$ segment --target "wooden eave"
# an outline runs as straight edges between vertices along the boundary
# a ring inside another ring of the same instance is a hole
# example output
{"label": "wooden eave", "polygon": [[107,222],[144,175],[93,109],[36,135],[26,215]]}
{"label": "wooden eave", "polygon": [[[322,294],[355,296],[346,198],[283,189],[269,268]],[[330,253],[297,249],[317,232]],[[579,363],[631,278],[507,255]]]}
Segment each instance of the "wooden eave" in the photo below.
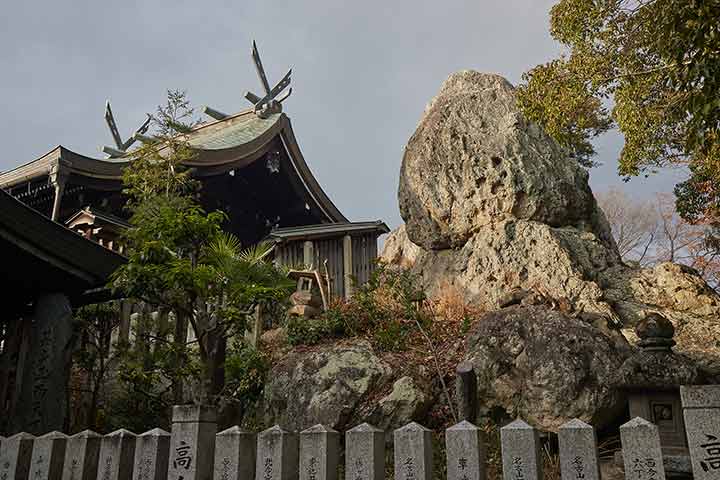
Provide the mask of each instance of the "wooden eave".
{"label": "wooden eave", "polygon": [[[16,253],[2,262],[2,283],[11,282],[5,287],[9,290],[24,289],[23,293],[32,294],[29,290],[62,292],[72,296],[78,296],[87,290],[104,287],[110,275],[126,261],[125,257],[83,237],[27,206],[6,192],[0,190],[0,241]],[[22,282],[24,287],[16,286]],[[27,264],[34,265],[31,269]]]}
{"label": "wooden eave", "polygon": [[347,235],[373,233],[378,236],[384,234],[389,233],[389,227],[383,222],[379,220],[370,222],[343,222],[280,228],[272,231],[267,238],[277,243],[333,238]]}
{"label": "wooden eave", "polygon": [[124,220],[101,212],[94,211],[88,208],[84,208],[73,215],[64,222],[68,229],[72,229],[79,225],[99,225],[110,226],[118,232],[130,227],[130,224]]}

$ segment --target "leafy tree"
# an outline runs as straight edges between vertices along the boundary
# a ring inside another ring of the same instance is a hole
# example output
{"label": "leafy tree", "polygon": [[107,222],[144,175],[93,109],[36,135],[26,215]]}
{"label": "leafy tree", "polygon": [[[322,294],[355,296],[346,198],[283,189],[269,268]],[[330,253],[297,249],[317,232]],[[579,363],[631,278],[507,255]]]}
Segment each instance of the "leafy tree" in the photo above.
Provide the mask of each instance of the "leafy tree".
{"label": "leafy tree", "polygon": [[80,389],[80,394],[89,394],[86,417],[78,420],[82,424],[97,431],[101,426],[100,416],[101,398],[101,392],[105,386],[112,358],[111,349],[111,342],[113,330],[119,326],[119,313],[116,303],[103,303],[84,306],[78,309],[74,314],[75,328],[78,336],[79,344],[74,354],[74,366],[83,373],[87,381],[85,387]]}
{"label": "leafy tree", "polygon": [[[243,251],[238,239],[222,230],[226,215],[219,211],[206,213],[197,201],[198,184],[186,166],[196,155],[188,142],[187,134],[193,127],[192,111],[184,93],[170,91],[166,105],[159,108],[153,119],[157,141],[144,145],[133,152],[132,159],[123,177],[129,208],[132,214],[126,238],[128,245],[128,263],[117,270],[112,279],[114,287],[129,296],[176,313],[176,340],[182,337],[182,324],[187,321],[195,333],[201,374],[199,402],[215,404],[224,384],[223,370],[228,337],[242,335],[246,326],[246,318],[259,303],[283,300],[289,293],[292,285],[281,272],[265,259],[269,251],[269,245],[260,245]],[[185,358],[184,345],[179,345],[175,351],[177,367],[181,368]]]}
{"label": "leafy tree", "polygon": [[720,221],[720,98],[717,93],[720,89],[720,0],[560,0],[550,11],[550,32],[553,37],[567,47],[566,53],[548,63],[537,66],[524,75],[524,83],[519,89],[519,103],[526,116],[544,126],[550,134],[573,153],[583,165],[591,165],[594,151],[590,142],[592,138],[616,126],[624,136],[625,144],[619,159],[619,173],[625,176],[646,175],[668,165],[689,165],[690,178],[676,187],[679,212],[688,220]]}

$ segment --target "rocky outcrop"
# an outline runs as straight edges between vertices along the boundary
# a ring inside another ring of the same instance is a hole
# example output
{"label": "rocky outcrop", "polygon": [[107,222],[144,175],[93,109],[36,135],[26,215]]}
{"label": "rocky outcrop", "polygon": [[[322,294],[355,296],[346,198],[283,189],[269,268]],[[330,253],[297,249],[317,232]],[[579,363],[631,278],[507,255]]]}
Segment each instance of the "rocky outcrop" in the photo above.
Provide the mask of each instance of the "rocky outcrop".
{"label": "rocky outcrop", "polygon": [[556,227],[572,226],[595,233],[604,242],[613,245],[607,221],[599,210],[587,182],[588,174],[536,125],[526,121],[517,109],[513,86],[500,76],[468,71],[452,74],[428,106],[405,150],[400,173],[399,199],[401,214],[406,223],[408,237],[416,244],[428,250],[462,247],[480,228],[504,218],[530,220]]}
{"label": "rocky outcrop", "polygon": [[677,349],[720,373],[720,347],[710,339],[720,336],[720,299],[691,268],[666,263],[647,269],[623,264],[607,223],[588,185],[588,173],[537,126],[523,118],[517,106],[512,86],[500,76],[464,71],[451,75],[427,108],[414,135],[409,140],[402,163],[399,191],[400,211],[406,224],[386,238],[383,261],[405,267],[418,275],[430,296],[449,286],[465,293],[466,300],[490,310],[499,308],[503,298],[515,290],[536,291],[563,304],[572,316],[595,319],[595,325],[608,333],[615,328],[630,328],[648,313],[658,312],[671,320],[677,330]]}
{"label": "rocky outcrop", "polygon": [[614,314],[608,305],[601,300],[603,292],[596,282],[599,273],[614,265],[619,261],[594,234],[571,228],[555,228],[536,222],[505,220],[489,224],[479,230],[461,248],[441,250],[425,250],[415,245],[400,231],[386,241],[391,245],[400,246],[391,251],[387,247],[382,256],[390,263],[410,266],[432,295],[446,285],[456,286],[471,301],[490,309],[498,308],[502,296],[516,289],[537,290],[552,298],[567,298],[578,311],[600,312],[612,319]]}
{"label": "rocky outcrop", "polygon": [[432,398],[430,389],[418,384],[410,377],[406,376],[396,379],[392,368],[375,354],[370,344],[363,340],[354,343],[326,345],[309,350],[305,349],[293,350],[271,368],[262,397],[254,409],[256,422],[266,426],[278,424],[287,429],[299,431],[319,423],[341,430],[346,429],[367,421],[382,428],[396,428],[420,417],[426,410]]}
{"label": "rocky outcrop", "polygon": [[471,362],[478,375],[478,399],[485,413],[501,408],[511,417],[520,417],[544,430],[553,431],[566,422],[576,417],[600,429],[615,419],[625,406],[624,398],[614,387],[613,380],[617,370],[631,353],[631,347],[621,338],[599,334],[596,328],[578,319],[542,305],[524,306],[517,305],[484,315],[467,339],[467,361]]}

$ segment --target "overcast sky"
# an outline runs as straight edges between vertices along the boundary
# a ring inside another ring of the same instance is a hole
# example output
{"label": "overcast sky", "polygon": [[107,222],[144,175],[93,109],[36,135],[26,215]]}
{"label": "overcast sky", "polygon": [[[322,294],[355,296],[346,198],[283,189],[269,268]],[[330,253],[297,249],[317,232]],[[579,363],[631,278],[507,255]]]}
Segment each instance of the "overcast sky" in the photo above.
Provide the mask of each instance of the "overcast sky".
{"label": "overcast sky", "polygon": [[[523,71],[556,55],[560,48],[548,35],[548,12],[553,0],[432,0],[290,1],[286,0],[184,1],[27,0],[5,4],[0,19],[0,104],[4,113],[0,118],[0,137],[3,145],[0,170],[6,170],[34,159],[60,144],[86,155],[100,157],[99,146],[113,143],[103,121],[104,101],[110,98],[122,137],[127,137],[156,105],[164,101],[166,88],[186,90],[193,105],[207,104],[226,112],[235,112],[250,106],[242,96],[245,90],[262,91],[249,55],[252,38],[256,39],[271,85],[291,66],[293,94],[284,104],[307,162],[327,193],[350,220],[384,219],[393,228],[400,223],[396,196],[402,149],[414,130],[424,108],[450,73],[464,68],[499,73],[517,84]],[[591,184],[596,192],[617,185],[635,196],[650,197],[655,191],[668,191],[681,175],[677,171],[624,184],[616,173],[616,160],[622,141],[618,134],[608,134],[596,142],[602,167],[591,170]]]}

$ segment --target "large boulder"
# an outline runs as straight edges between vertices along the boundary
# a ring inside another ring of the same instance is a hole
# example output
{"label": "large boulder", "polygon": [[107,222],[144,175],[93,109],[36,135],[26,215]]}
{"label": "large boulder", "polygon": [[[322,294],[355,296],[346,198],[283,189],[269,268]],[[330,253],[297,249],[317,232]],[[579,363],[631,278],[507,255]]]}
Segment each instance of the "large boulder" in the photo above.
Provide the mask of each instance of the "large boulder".
{"label": "large boulder", "polygon": [[588,323],[542,305],[517,305],[483,315],[467,339],[467,361],[471,362],[478,375],[478,399],[485,413],[502,410],[512,417],[521,417],[545,431],[555,431],[566,422],[576,417],[600,429],[613,422],[626,406],[624,399],[613,383],[616,372],[631,352],[631,348],[622,338],[605,335]]}
{"label": "large boulder", "polygon": [[537,291],[568,306],[575,316],[592,316],[607,334],[611,328],[625,327],[628,338],[633,339],[631,328],[648,313],[658,312],[672,321],[677,331],[678,351],[704,363],[706,368],[720,373],[720,346],[714,339],[720,335],[720,298],[693,269],[666,263],[649,269],[623,264],[606,219],[593,197],[585,170],[536,125],[525,120],[518,109],[512,85],[497,75],[465,71],[451,75],[427,108],[414,135],[410,138],[402,162],[399,191],[400,211],[406,224],[387,237],[382,257],[385,262],[407,268],[419,277],[429,295],[439,294],[448,285],[465,294],[465,300],[491,310],[499,308],[503,297],[516,290]]}
{"label": "large boulder", "polygon": [[607,222],[598,208],[587,181],[588,173],[536,125],[525,120],[517,108],[513,86],[503,77],[464,70],[452,75],[444,83],[439,93],[429,104],[416,131],[407,144],[400,172],[399,201],[401,214],[406,223],[407,234],[414,243],[430,250],[461,247],[481,228],[502,218],[533,220],[555,227],[574,226],[594,232],[604,243],[613,244]]}
{"label": "large boulder", "polygon": [[299,431],[319,423],[340,430],[344,430],[367,421],[384,428],[396,428],[414,420],[419,420],[433,399],[431,390],[407,376],[397,379],[396,374],[390,366],[375,354],[368,341],[358,340],[351,343],[340,343],[324,345],[311,349],[294,349],[273,366],[267,378],[262,397],[254,409],[255,418],[251,420],[266,426],[278,424],[287,429]]}

